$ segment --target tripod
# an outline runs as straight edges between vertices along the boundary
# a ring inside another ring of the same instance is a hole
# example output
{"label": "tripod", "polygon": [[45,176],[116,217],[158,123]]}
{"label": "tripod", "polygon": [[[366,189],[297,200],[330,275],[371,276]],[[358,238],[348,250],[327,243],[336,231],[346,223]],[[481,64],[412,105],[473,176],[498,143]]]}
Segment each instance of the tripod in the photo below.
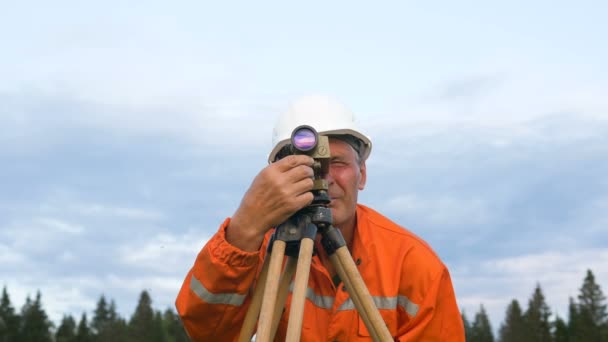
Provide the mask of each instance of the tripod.
{"label": "tripod", "polygon": [[[373,301],[371,296],[353,260],[340,231],[332,226],[331,210],[326,206],[331,202],[327,193],[328,185],[322,176],[328,171],[329,151],[328,137],[319,137],[311,127],[304,126],[315,134],[315,139],[321,138],[318,147],[316,143],[313,155],[315,162],[313,166],[315,177],[312,192],[314,196],[312,203],[296,213],[276,228],[268,245],[268,253],[265,259],[238,341],[249,342],[259,318],[256,341],[271,342],[274,338],[289,290],[291,279],[295,275],[291,305],[287,330],[286,341],[295,342],[300,341],[308,281],[315,237],[320,232],[322,245],[336,271],[344,283],[363,321],[374,341],[393,341],[392,337]],[[281,268],[285,255],[287,257],[282,275]],[[294,136],[301,127],[294,129]]]}

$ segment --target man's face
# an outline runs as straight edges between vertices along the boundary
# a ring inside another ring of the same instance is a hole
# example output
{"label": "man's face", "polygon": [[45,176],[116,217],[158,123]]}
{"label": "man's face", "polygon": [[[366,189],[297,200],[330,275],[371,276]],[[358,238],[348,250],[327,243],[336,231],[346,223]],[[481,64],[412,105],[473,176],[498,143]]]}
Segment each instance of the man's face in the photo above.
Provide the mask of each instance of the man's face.
{"label": "man's face", "polygon": [[346,229],[350,225],[354,226],[356,215],[356,208],[358,193],[359,190],[363,190],[366,179],[366,171],[365,162],[360,162],[355,151],[350,145],[343,141],[336,139],[330,137],[329,141],[331,157],[329,172],[326,178],[329,184],[329,194],[331,201],[329,206],[332,210],[333,224],[336,227]]}

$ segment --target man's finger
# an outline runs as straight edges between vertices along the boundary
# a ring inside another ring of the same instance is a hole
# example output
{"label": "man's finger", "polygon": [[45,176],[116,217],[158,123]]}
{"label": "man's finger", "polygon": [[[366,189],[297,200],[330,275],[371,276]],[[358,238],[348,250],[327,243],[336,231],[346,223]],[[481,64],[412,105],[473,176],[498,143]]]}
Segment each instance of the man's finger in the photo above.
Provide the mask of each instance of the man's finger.
{"label": "man's finger", "polygon": [[311,166],[305,165],[298,165],[298,166],[294,168],[287,171],[286,172],[287,177],[294,182],[296,182],[303,179],[308,179],[306,178],[312,179],[314,176],[314,171]]}
{"label": "man's finger", "polygon": [[297,196],[296,199],[298,207],[298,210],[305,207],[310,204],[311,204],[314,198],[314,196],[311,191],[307,191]]}
{"label": "man's finger", "polygon": [[290,155],[276,162],[275,163],[279,170],[283,172],[294,168],[300,165],[312,166],[315,160],[311,157],[306,155]]}
{"label": "man's finger", "polygon": [[298,195],[308,192],[309,192],[313,189],[314,183],[313,179],[311,178],[304,178],[293,185],[294,192]]}

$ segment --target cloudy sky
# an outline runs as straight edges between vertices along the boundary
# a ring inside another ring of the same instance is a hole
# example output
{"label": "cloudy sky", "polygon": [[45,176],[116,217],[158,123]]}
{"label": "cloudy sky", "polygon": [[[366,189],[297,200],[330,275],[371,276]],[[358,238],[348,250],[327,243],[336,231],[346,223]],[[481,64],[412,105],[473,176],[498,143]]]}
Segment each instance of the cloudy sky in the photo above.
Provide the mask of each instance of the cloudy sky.
{"label": "cloudy sky", "polygon": [[39,289],[46,309],[55,322],[65,313],[91,312],[101,293],[115,300],[124,318],[132,314],[140,291],[148,289],[158,310],[172,305],[182,280],[200,249],[224,219],[233,213],[251,180],[265,164],[275,117],[296,97],[311,94],[329,94],[348,104],[373,140],[374,149],[368,163],[368,184],[360,199],[426,239],[449,266],[460,306],[472,317],[483,303],[497,329],[509,301],[517,298],[525,307],[535,285],[540,282],[552,310],[564,318],[569,296],[575,297],[589,267],[606,293],[608,288],[608,63],[606,3],[601,1],[512,1],[502,4],[474,1],[321,2],[291,5],[280,2],[131,2],[23,1],[4,2],[0,8],[0,286],[6,286],[16,308]]}

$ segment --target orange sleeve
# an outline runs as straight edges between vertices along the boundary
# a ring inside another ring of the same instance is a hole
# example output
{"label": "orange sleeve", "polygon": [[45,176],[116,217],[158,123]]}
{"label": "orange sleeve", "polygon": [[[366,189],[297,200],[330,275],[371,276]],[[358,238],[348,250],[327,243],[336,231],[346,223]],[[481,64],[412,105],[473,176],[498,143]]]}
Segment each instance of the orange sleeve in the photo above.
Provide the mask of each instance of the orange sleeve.
{"label": "orange sleeve", "polygon": [[409,322],[406,331],[395,340],[400,342],[413,341],[434,341],[465,342],[465,336],[464,328],[461,316],[456,300],[449,272],[444,266],[439,275],[431,283],[427,291],[415,317]]}
{"label": "orange sleeve", "polygon": [[186,330],[193,341],[227,341],[234,340],[238,335],[250,301],[249,291],[255,280],[261,252],[245,252],[229,244],[225,238],[225,231],[230,219],[226,219],[218,231],[208,242],[199,253],[193,266],[188,273],[177,296],[176,307]]}

